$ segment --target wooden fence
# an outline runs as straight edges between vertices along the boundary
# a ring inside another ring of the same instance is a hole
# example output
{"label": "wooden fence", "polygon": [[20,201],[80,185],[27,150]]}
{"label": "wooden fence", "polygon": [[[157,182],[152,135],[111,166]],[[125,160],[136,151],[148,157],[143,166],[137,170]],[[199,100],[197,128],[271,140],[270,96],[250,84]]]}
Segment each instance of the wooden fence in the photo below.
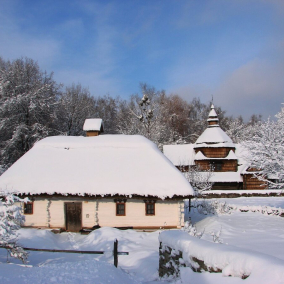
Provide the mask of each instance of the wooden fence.
{"label": "wooden fence", "polygon": [[[55,252],[66,253],[85,254],[103,254],[106,252],[104,251],[92,251],[66,250],[47,249],[29,248],[23,247],[24,250],[28,251],[32,251],[51,252]],[[114,266],[117,267],[118,265],[118,255],[129,255],[129,252],[119,252],[118,249],[118,241],[119,240],[115,239],[114,244],[113,254],[114,260]],[[1,248],[10,249],[9,247],[5,247],[0,247]]]}

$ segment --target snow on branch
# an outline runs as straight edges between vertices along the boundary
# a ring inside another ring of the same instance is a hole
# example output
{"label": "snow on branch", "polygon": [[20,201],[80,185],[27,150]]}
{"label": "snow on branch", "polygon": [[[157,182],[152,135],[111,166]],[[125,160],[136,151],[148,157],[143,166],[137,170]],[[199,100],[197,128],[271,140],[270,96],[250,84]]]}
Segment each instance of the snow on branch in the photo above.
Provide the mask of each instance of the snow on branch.
{"label": "snow on branch", "polygon": [[15,202],[27,202],[28,198],[22,199],[10,193],[2,192],[0,190],[0,197],[1,195],[0,202],[0,247],[7,249],[8,254],[12,257],[17,258],[25,263],[29,254],[18,244],[17,239],[17,232],[21,227],[25,219],[25,218],[22,214],[22,208],[16,205]]}
{"label": "snow on branch", "polygon": [[242,141],[242,145],[246,150],[246,155],[245,159],[249,162],[251,168],[257,169],[254,173],[253,173],[255,177],[264,182],[268,184],[269,188],[284,188],[284,108],[282,108],[280,113],[276,115],[278,121],[273,121],[269,119],[257,127],[257,131],[254,136],[243,142]]}
{"label": "snow on branch", "polygon": [[196,197],[201,195],[203,191],[206,191],[211,190],[212,186],[213,186],[213,182],[210,181],[210,179],[214,173],[212,169],[205,170],[201,170],[200,166],[198,165],[196,166],[189,166],[189,170],[184,172],[184,174],[185,178],[189,181],[195,192]]}

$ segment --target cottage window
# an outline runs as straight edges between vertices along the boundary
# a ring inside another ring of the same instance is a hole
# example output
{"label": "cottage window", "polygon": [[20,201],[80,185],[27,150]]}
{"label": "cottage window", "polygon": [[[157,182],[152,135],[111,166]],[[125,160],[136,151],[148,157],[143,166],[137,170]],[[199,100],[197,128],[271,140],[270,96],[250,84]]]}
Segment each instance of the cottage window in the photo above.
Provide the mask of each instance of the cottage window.
{"label": "cottage window", "polygon": [[154,216],[155,214],[155,201],[153,200],[144,200],[145,204],[145,212],[146,216]]}
{"label": "cottage window", "polygon": [[125,203],[116,203],[116,216],[125,216]]}
{"label": "cottage window", "polygon": [[126,214],[126,199],[116,199],[114,200],[116,204],[116,216],[125,216]]}
{"label": "cottage window", "polygon": [[24,214],[33,214],[33,202],[26,202],[28,203],[24,203]]}

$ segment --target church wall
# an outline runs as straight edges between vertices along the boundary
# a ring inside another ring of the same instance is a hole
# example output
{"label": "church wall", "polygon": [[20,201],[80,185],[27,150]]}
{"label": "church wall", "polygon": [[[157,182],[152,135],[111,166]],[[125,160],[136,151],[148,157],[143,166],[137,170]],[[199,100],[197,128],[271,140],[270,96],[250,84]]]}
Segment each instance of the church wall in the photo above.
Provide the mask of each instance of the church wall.
{"label": "church wall", "polygon": [[247,174],[243,175],[243,183],[244,189],[252,190],[256,189],[255,190],[267,189],[268,187],[266,182],[258,180],[257,178],[252,175],[254,174]]}
{"label": "church wall", "polygon": [[214,165],[214,171],[217,172],[236,172],[237,170],[237,160],[215,160],[211,159],[213,160],[205,160],[195,161],[195,164],[200,166],[201,170],[210,170],[212,165],[213,167]]}
{"label": "church wall", "polygon": [[243,185],[243,183],[231,182],[220,182],[218,183],[214,183],[212,187],[212,190],[235,190],[242,189]]}
{"label": "church wall", "polygon": [[223,158],[227,157],[231,149],[234,153],[235,152],[235,148],[233,147],[221,147],[217,148],[213,147],[209,148],[210,147],[203,147],[199,148],[196,148],[195,150],[197,154],[200,150],[203,154],[203,155],[209,158]]}

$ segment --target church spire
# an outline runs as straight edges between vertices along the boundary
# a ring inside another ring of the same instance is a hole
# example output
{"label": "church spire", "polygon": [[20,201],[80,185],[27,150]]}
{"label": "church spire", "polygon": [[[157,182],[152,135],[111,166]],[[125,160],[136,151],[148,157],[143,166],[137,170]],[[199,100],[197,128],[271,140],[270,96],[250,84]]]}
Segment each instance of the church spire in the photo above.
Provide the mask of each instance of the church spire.
{"label": "church spire", "polygon": [[207,121],[208,123],[208,127],[219,127],[219,120],[213,104],[212,102],[211,107],[211,109],[209,113]]}

